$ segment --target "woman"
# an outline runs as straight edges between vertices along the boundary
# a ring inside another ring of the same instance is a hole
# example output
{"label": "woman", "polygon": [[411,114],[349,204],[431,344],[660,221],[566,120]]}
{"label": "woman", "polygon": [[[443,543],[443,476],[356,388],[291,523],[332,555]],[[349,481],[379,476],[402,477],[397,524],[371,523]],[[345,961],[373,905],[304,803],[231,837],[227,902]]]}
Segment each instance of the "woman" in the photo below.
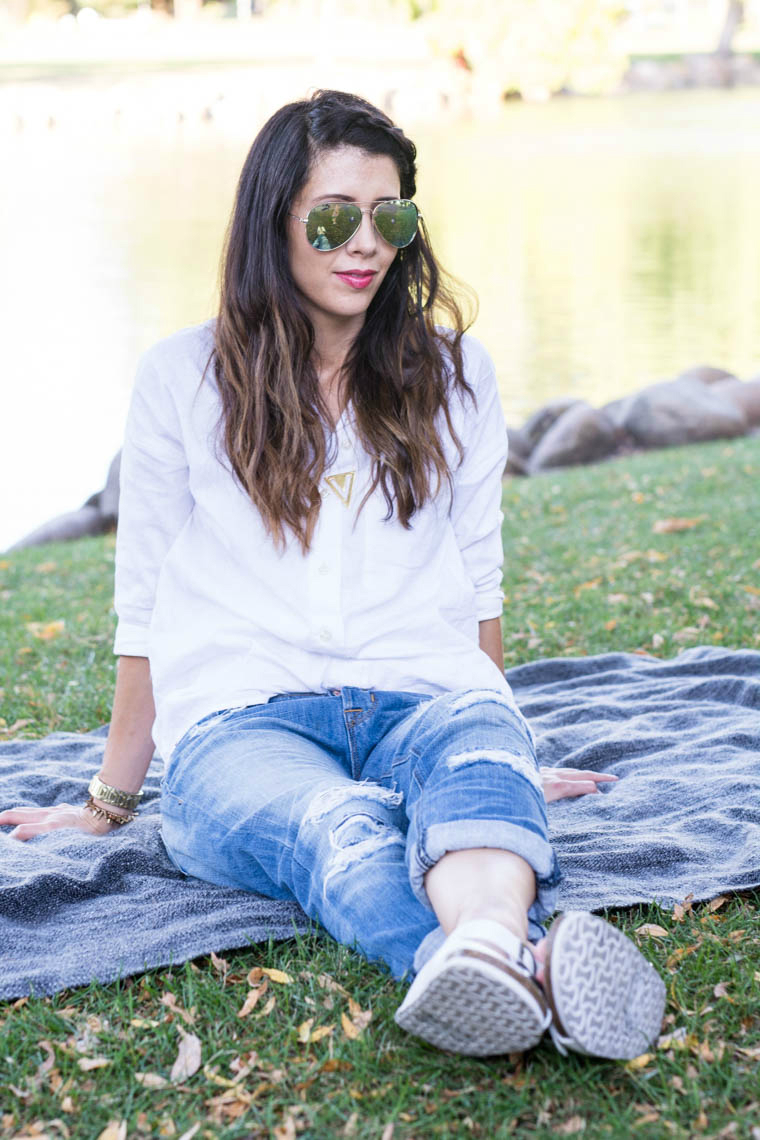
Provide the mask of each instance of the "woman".
{"label": "woman", "polygon": [[[162,795],[162,833],[169,856],[184,873],[297,901],[337,939],[388,965],[396,976],[417,975],[395,1018],[402,1027],[442,1048],[477,1055],[520,1051],[535,1045],[548,1027],[558,1047],[614,1058],[641,1054],[660,1029],[664,988],[655,972],[618,931],[586,913],[564,915],[545,940],[542,922],[553,911],[559,874],[547,834],[545,799],[596,792],[603,776],[566,770],[539,774],[531,732],[519,713],[503,673],[500,502],[506,435],[491,361],[476,341],[464,337],[461,311],[444,285],[415,203],[415,147],[385,115],[358,97],[327,91],[278,110],[258,135],[244,165],[228,237],[218,320],[174,335],[147,353],[138,375],[123,453],[116,578],[118,677],[104,763],[86,805],[3,813],[19,839],[62,825],[102,834],[130,822],[155,743],[168,764]],[[433,310],[446,314],[450,328],[434,325]]]}

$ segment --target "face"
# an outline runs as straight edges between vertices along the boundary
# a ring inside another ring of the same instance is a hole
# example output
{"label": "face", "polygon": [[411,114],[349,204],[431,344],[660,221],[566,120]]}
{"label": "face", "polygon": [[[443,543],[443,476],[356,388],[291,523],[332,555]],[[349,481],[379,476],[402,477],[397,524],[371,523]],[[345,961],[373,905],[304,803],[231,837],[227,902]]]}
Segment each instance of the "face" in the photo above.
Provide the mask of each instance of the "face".
{"label": "face", "polygon": [[[332,251],[320,251],[311,246],[306,235],[306,226],[296,218],[289,218],[288,239],[289,261],[294,281],[315,329],[338,328],[343,332],[361,329],[367,311],[398,251],[377,233],[369,213],[364,213],[357,233],[344,245]],[[400,178],[395,164],[389,156],[368,154],[354,147],[343,147],[323,152],[316,160],[306,183],[291,207],[291,213],[305,219],[313,206],[329,202],[352,202],[369,211],[379,200],[400,198]]]}

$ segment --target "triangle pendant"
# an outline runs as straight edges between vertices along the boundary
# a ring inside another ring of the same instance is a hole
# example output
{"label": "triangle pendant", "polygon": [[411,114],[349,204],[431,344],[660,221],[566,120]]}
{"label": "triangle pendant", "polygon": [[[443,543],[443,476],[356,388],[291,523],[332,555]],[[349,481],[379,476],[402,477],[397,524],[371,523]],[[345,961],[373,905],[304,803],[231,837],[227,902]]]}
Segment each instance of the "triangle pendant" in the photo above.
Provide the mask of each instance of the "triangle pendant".
{"label": "triangle pendant", "polygon": [[346,507],[350,506],[355,476],[355,471],[351,471],[327,476],[325,480],[335,494]]}

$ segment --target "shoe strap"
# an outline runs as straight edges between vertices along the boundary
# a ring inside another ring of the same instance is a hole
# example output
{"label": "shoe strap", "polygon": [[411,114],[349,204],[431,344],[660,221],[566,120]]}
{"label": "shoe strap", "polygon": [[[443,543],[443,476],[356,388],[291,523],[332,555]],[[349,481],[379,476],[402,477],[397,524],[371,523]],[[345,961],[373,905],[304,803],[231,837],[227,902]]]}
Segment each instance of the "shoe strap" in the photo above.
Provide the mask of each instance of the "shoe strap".
{"label": "shoe strap", "polygon": [[490,919],[474,919],[460,925],[449,936],[445,944],[447,952],[454,953],[468,952],[481,955],[491,955],[497,958],[506,958],[511,966],[531,979],[535,979],[537,972],[537,963],[530,947],[500,923]]}

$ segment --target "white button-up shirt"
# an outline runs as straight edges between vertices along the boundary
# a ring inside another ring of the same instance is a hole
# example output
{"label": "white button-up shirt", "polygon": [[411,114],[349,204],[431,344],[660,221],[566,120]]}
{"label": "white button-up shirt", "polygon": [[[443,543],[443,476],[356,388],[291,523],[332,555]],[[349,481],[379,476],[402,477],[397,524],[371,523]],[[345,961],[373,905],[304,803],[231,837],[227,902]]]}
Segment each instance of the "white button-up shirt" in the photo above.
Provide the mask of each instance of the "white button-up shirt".
{"label": "white button-up shirt", "polygon": [[344,685],[435,694],[463,687],[510,691],[502,673],[478,646],[478,622],[502,614],[501,479],[507,452],[507,438],[492,362],[478,341],[465,337],[465,373],[477,399],[452,397],[452,419],[465,451],[461,465],[444,423],[441,436],[453,470],[454,499],[445,488],[413,516],[409,531],[392,518],[378,489],[356,515],[369,483],[371,462],[355,435],[349,408],[337,423],[335,456],[320,485],[322,502],[311,548],[306,555],[292,535],[282,551],[274,546],[255,507],[234,478],[218,432],[221,404],[211,368],[203,375],[213,346],[213,325],[209,321],[161,341],[144,356],[138,372],[123,447],[116,567],[117,654],[149,657],[156,709],[154,737],[159,753],[167,759],[185,731],[212,711],[264,702],[277,693],[331,690]]}

